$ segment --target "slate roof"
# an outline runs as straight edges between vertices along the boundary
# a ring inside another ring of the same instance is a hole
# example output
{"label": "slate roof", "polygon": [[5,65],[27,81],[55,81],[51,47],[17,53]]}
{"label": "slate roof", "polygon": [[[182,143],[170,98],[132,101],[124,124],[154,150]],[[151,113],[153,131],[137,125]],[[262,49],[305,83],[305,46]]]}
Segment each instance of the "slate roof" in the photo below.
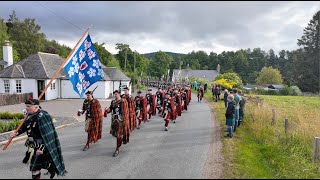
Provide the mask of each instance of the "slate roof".
{"label": "slate roof", "polygon": [[107,75],[108,76],[113,80],[125,80],[129,81],[132,80],[128,77],[121,71],[115,67],[104,67],[103,69],[104,71]]}
{"label": "slate roof", "polygon": [[[17,78],[38,79],[51,79],[62,63],[63,63],[64,59],[59,56],[58,54],[54,54],[38,52],[37,54],[31,55],[25,59],[4,69],[0,71],[0,78]],[[105,74],[103,80],[131,80],[127,76],[115,67],[107,67],[103,65],[102,66]],[[64,69],[62,69],[57,77],[63,79],[69,79]]]}
{"label": "slate roof", "polygon": [[[182,77],[187,77],[187,74],[189,78],[192,77],[202,78],[207,80],[209,81],[213,81],[216,77],[219,74],[217,70],[188,70],[187,72],[187,69],[181,69],[182,75]],[[176,77],[179,73],[179,69],[174,69],[173,72]]]}

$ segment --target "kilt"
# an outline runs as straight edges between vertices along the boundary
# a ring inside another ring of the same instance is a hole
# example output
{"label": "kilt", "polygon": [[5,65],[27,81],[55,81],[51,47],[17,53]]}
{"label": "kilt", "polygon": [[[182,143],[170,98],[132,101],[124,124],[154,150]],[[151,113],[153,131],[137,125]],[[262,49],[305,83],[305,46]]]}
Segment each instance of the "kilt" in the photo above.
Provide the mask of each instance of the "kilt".
{"label": "kilt", "polygon": [[125,131],[125,122],[123,121],[121,121],[117,119],[113,119],[111,123],[111,127],[110,134],[112,134],[112,136],[117,137],[121,137],[126,134]]}
{"label": "kilt", "polygon": [[48,169],[50,165],[51,162],[52,164],[53,165],[54,165],[51,158],[50,154],[47,153],[49,152],[44,151],[44,153],[40,155],[36,155],[36,149],[34,149],[34,153],[31,160],[30,167],[30,171],[35,171],[43,169]]}
{"label": "kilt", "polygon": [[[172,112],[168,112],[168,115],[165,117],[163,117],[165,121],[166,120],[170,120],[171,119],[172,121],[173,117],[173,113]],[[165,112],[165,111],[164,110],[164,112]]]}
{"label": "kilt", "polygon": [[88,143],[94,143],[98,141],[100,138],[101,140],[102,128],[102,121],[100,119],[96,118],[87,118],[86,122],[87,121],[89,120],[89,123],[87,131],[88,135]]}
{"label": "kilt", "polygon": [[235,124],[235,119],[233,118],[227,118],[226,121],[226,125],[229,126],[234,126]]}

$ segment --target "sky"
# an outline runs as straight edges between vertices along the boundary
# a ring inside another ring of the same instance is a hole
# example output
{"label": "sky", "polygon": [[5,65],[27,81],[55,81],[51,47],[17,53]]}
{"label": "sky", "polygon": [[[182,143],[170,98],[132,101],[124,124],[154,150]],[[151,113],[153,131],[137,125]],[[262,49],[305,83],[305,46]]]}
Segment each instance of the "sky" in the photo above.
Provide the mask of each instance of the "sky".
{"label": "sky", "polygon": [[41,30],[49,40],[54,40],[73,48],[87,28],[91,27],[89,31],[92,41],[105,44],[105,48],[111,53],[116,54],[115,43],[127,43],[132,50],[136,50],[140,54],[159,51],[164,51],[180,53],[189,53],[193,51],[203,50],[208,53],[212,52],[219,53],[223,51],[235,51],[240,49],[257,48],[267,51],[272,48],[277,53],[281,50],[293,50],[298,48],[297,41],[303,34],[303,30],[315,14],[320,8],[320,1],[262,1],[219,1],[150,1],[51,1],[0,1],[0,17],[7,20],[14,9],[19,20],[27,18],[35,18],[37,24],[41,25]]}

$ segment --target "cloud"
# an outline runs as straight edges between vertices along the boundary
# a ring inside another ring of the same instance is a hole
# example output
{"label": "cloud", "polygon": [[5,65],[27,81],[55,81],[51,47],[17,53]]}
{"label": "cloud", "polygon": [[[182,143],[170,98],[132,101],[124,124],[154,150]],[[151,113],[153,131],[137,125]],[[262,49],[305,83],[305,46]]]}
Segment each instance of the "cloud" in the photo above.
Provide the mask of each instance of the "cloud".
{"label": "cloud", "polygon": [[34,18],[49,39],[54,39],[69,46],[73,47],[84,31],[88,26],[93,25],[90,31],[93,41],[105,42],[107,50],[116,54],[115,43],[128,43],[132,49],[142,53],[146,53],[161,50],[174,52],[187,53],[193,50],[205,50],[208,54],[212,51],[218,53],[224,51],[259,47],[266,51],[272,48],[276,53],[283,49],[292,50],[297,48],[297,39],[301,37],[305,26],[320,7],[320,2],[291,2],[287,1],[279,2],[266,1],[262,2],[211,2],[207,1],[199,2],[194,1],[180,2],[130,2],[126,1],[114,2],[77,2],[73,1],[47,2],[6,2],[2,1],[0,5],[0,17],[7,19],[12,10],[16,11],[17,16],[21,19],[28,18]]}

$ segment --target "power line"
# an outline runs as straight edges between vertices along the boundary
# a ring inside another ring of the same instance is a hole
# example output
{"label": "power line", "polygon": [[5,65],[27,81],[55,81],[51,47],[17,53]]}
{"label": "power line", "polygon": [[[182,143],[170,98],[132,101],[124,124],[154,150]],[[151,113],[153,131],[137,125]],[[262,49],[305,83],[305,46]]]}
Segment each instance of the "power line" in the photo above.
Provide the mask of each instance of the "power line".
{"label": "power line", "polygon": [[77,28],[81,30],[82,31],[86,31],[84,29],[79,27],[80,26],[77,26],[65,18],[61,16],[60,16],[51,10],[47,7],[43,5],[36,1],[33,2],[35,2],[44,8],[48,10],[55,15],[60,18],[72,25]]}

